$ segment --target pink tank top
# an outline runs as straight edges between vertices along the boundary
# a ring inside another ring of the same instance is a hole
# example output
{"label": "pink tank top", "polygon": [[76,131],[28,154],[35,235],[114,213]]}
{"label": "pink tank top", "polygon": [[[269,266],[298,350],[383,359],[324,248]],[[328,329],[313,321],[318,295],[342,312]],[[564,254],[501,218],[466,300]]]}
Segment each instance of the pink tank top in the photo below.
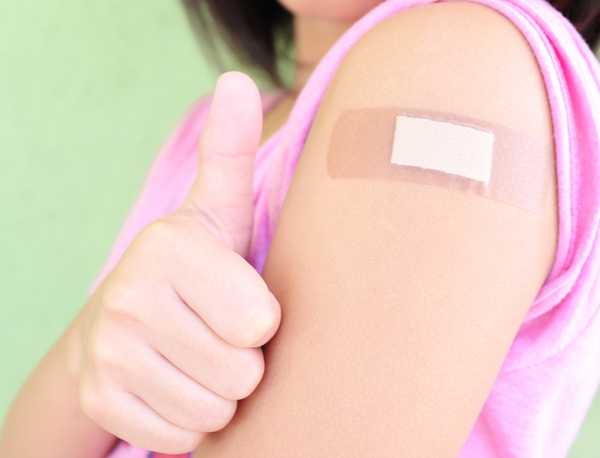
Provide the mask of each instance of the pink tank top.
{"label": "pink tank top", "polygon": [[[600,242],[599,238],[600,196],[600,63],[571,23],[544,0],[469,0],[492,7],[508,18],[521,30],[535,54],[544,78],[551,108],[555,143],[559,209],[559,237],[554,265],[522,324],[476,422],[459,456],[463,458],[508,457],[565,457],[584,419],[600,381]],[[255,213],[254,232],[247,260],[261,273],[281,207],[306,138],[324,93],[336,69],[351,46],[373,26],[393,14],[437,0],[386,0],[357,21],[338,41],[321,61],[301,92],[286,124],[262,145],[256,156],[254,191]],[[197,145],[209,111],[210,96],[199,100],[189,109],[159,152],[150,169],[141,193],[121,229],[104,267],[89,290],[89,296],[115,264],[136,233],[152,221],[176,209],[182,202],[195,176],[197,163]],[[109,458],[145,458],[153,455],[121,442]],[[268,111],[283,93],[277,91],[263,94],[264,111]]]}

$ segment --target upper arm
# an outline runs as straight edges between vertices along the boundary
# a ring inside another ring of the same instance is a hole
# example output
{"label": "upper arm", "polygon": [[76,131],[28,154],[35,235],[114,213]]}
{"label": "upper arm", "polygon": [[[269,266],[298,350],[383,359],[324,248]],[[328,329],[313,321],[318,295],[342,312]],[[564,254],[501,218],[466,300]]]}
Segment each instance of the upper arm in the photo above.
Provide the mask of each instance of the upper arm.
{"label": "upper arm", "polygon": [[[285,456],[397,456],[456,457],[467,437],[490,390],[516,332],[552,267],[557,242],[557,208],[554,175],[550,176],[550,192],[539,214],[500,201],[440,186],[378,179],[330,179],[325,166],[329,141],[339,115],[347,108],[382,106],[415,107],[455,113],[500,124],[537,137],[553,145],[551,118],[544,83],[531,49],[516,27],[496,10],[475,3],[447,2],[412,9],[388,19],[371,30],[350,50],[330,84],[311,129],[284,202],[262,276],[282,306],[281,328],[265,349],[265,377],[254,393],[242,402],[230,426],[206,440],[207,451],[246,450],[253,456],[276,456],[276,450],[285,450]],[[545,159],[553,163],[553,147]]]}

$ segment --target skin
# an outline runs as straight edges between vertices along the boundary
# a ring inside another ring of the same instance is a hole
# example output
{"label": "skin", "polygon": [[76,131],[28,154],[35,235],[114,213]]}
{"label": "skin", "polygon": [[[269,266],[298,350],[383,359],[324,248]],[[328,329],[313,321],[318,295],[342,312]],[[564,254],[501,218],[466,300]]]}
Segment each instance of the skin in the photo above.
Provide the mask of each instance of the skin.
{"label": "skin", "polygon": [[[163,406],[175,416],[182,414],[187,418],[173,419],[173,425],[165,424],[143,406],[117,402],[119,409],[110,408],[106,396],[112,388],[107,388],[100,395],[94,387],[99,383],[88,383],[89,375],[83,378],[81,371],[82,355],[90,354],[90,348],[122,347],[114,362],[121,370],[97,370],[96,374],[123,375],[111,386],[120,388],[126,378],[153,379],[143,373],[153,373],[160,359],[153,362],[146,358],[133,359],[148,362],[145,369],[136,367],[121,356],[134,353],[123,350],[123,345],[110,338],[102,344],[100,336],[110,334],[111,323],[99,323],[97,309],[103,309],[109,294],[118,303],[122,297],[114,283],[128,276],[122,272],[112,275],[99,285],[96,292],[32,373],[13,403],[0,436],[0,458],[19,456],[26,458],[43,455],[49,457],[102,457],[115,443],[117,435],[142,448],[174,452],[193,449],[187,444],[200,442],[207,425],[193,426],[194,418],[204,424],[207,417],[200,406],[189,405],[188,415],[175,405]],[[361,9],[353,10],[353,17],[331,17],[339,8],[330,3],[329,19],[320,18],[317,2],[289,3],[297,12],[295,19],[296,44],[299,51],[299,68],[294,84],[284,99],[266,118],[260,141],[241,139],[238,124],[233,132],[217,136],[226,143],[233,138],[242,146],[235,149],[250,153],[285,122],[300,90],[316,64],[327,50],[358,16],[367,11],[372,5],[361,1]],[[247,396],[248,372],[262,373],[262,352],[257,348],[238,348],[240,342],[226,342],[237,347],[228,347],[221,341],[220,348],[227,348],[230,355],[221,359],[225,371],[230,366],[243,373],[245,389],[235,393],[222,393],[226,400]],[[149,236],[138,242],[122,259],[133,259],[126,271],[135,272],[150,265],[158,273],[163,268],[154,258],[149,262],[143,258],[151,252],[148,246],[164,246],[164,243],[148,243]],[[232,97],[234,102],[224,101],[222,105],[226,111],[241,100],[237,108],[254,107],[260,111],[260,103],[242,99],[255,90],[250,88],[242,91],[244,96],[226,91],[223,97]],[[194,356],[186,357],[186,351],[200,347],[209,349],[206,344],[196,341],[187,343],[179,342],[183,348],[174,352],[180,355],[180,368],[185,370],[183,361],[193,362]],[[205,394],[185,394],[171,376],[170,393],[179,393],[201,404]],[[233,413],[231,407],[215,413],[221,418],[209,428],[220,429]],[[205,192],[213,200],[207,204],[218,207],[215,196],[232,196],[230,185],[226,191],[213,189]],[[136,293],[157,297],[161,294],[155,292],[157,282],[138,288]],[[94,346],[84,337],[91,321],[103,332],[96,332]],[[198,247],[214,245],[212,241],[191,241],[190,237],[181,236],[181,243]],[[243,170],[252,168],[253,158],[239,157],[246,164],[237,171],[247,179],[251,175]],[[256,370],[246,370],[236,362],[234,354],[246,358]],[[261,117],[257,114],[252,121],[251,130],[261,135]],[[141,395],[145,383],[133,382],[127,390]],[[252,214],[251,204],[241,206],[225,202],[223,208],[239,208]],[[145,328],[150,334],[161,335],[160,325]],[[181,436],[182,430],[172,431],[174,426],[189,426],[185,438]],[[180,250],[193,260],[199,257],[186,248]],[[233,243],[229,237],[229,248],[233,250],[247,242]],[[247,300],[233,300],[231,304],[252,305]],[[130,343],[137,345],[149,339],[133,338]],[[244,201],[250,193],[245,188],[239,194]],[[156,339],[172,345],[177,339]],[[223,151],[231,146],[222,144],[215,149]],[[139,298],[133,303],[148,304],[147,300]],[[213,300],[220,304],[224,301],[218,294]],[[238,292],[244,298],[248,298],[248,290]],[[274,333],[273,329],[263,336],[267,340]],[[162,302],[177,301],[176,296],[169,294],[171,298]],[[238,275],[232,266],[228,266],[232,276]],[[155,421],[152,427],[143,423],[150,420]],[[247,265],[239,265],[240,270],[248,271]],[[230,326],[235,327],[237,320],[229,320]],[[162,232],[148,229],[144,234]],[[131,332],[119,332],[120,336],[131,335]],[[259,277],[254,283],[259,287],[262,281]],[[162,392],[156,399],[167,399]],[[195,363],[192,367],[203,367],[203,363]],[[120,306],[111,308],[121,314]],[[206,185],[208,178],[198,180]],[[212,212],[212,219],[218,219],[218,215]],[[166,322],[158,316],[157,323]],[[310,18],[302,12],[312,12]],[[214,261],[224,261],[228,255]],[[37,441],[29,440],[33,433]],[[190,389],[199,390],[188,383]],[[251,189],[251,182],[244,187]],[[172,310],[163,306],[160,310]],[[240,180],[228,179],[232,183]],[[170,228],[163,232],[172,233]],[[149,400],[153,395],[146,393]]]}
{"label": "skin", "polygon": [[[437,187],[375,181],[329,180],[323,175],[327,141],[340,111],[348,107],[385,106],[421,106],[478,117],[530,133],[551,145],[553,141],[552,123],[543,81],[536,62],[522,35],[511,23],[491,9],[471,3],[449,2],[416,8],[389,19],[371,30],[351,49],[328,86],[307,139],[283,205],[262,277],[282,306],[282,325],[265,347],[265,376],[255,391],[239,403],[235,416],[225,429],[209,434],[196,450],[193,458],[303,456],[456,457],[474,424],[517,331],[552,267],[557,241],[557,205],[555,176],[548,176],[551,190],[538,216],[510,206]],[[326,49],[347,29],[347,24],[313,17],[335,2],[297,2],[294,12],[301,67],[294,86],[298,91]],[[293,94],[266,118],[266,125],[281,126],[293,101]]]}
{"label": "skin", "polygon": [[323,1],[309,0],[283,0],[279,2],[293,14],[294,42],[297,51],[297,70],[293,83],[283,99],[264,117],[262,138],[261,143],[265,141],[285,123],[298,95],[315,67],[325,54],[353,23],[381,2],[377,0],[368,0],[348,2],[343,0],[327,0]]}
{"label": "skin", "polygon": [[245,259],[252,231],[254,157],[261,135],[262,107],[260,93],[251,78],[239,72],[221,74],[214,92],[209,118],[199,142],[198,171],[185,199],[179,208],[141,228],[73,322],[27,380],[11,407],[0,436],[0,458],[51,458],[104,457],[119,437],[141,449],[172,453],[193,450],[207,432],[222,429],[230,420],[239,399],[247,397],[260,381],[264,368],[261,346],[271,338],[279,325],[280,307],[258,273]]}
{"label": "skin", "polygon": [[[195,458],[245,456],[456,456],[480,410],[521,321],[551,268],[557,243],[557,195],[550,193],[539,215],[464,194],[459,195],[440,188],[395,183],[331,181],[324,176],[322,163],[329,134],[340,111],[348,106],[428,104],[442,110],[457,110],[528,132],[552,144],[552,127],[543,83],[535,62],[520,33],[488,8],[454,1],[414,9],[374,28],[353,47],[328,88],[297,166],[262,276],[288,318],[264,348],[265,377],[254,392],[223,393],[217,376],[213,389],[229,400],[242,399],[230,424],[222,429],[223,417],[207,428],[214,431],[197,447]],[[83,389],[83,412],[76,392],[87,384],[80,377],[81,352],[99,349],[106,364],[106,349],[113,349],[109,367],[95,371],[107,377],[144,375],[123,358],[145,341],[181,345],[172,349],[183,370],[198,348],[211,349],[194,338],[183,342],[180,335],[166,339],[160,328],[183,329],[183,323],[165,324],[165,310],[173,317],[173,304],[156,308],[152,326],[142,314],[152,302],[167,303],[154,290],[165,271],[150,248],[165,246],[165,237],[177,250],[171,253],[191,262],[203,256],[190,248],[229,249],[212,260],[221,263],[246,245],[247,233],[242,241],[238,218],[231,210],[251,214],[250,153],[285,122],[298,94],[321,57],[354,21],[380,2],[346,2],[312,1],[285,2],[294,15],[299,67],[293,86],[281,103],[266,116],[261,138],[260,104],[253,88],[233,74],[212,128],[214,145],[201,141],[199,177],[194,183],[183,212],[143,232],[105,282],[31,376],[12,408],[0,442],[0,457],[102,457],[116,441],[110,430],[139,447],[177,454],[195,448],[207,427],[203,412],[199,392],[183,392],[169,373],[153,401],[170,400],[166,393],[185,399],[185,403],[156,405],[170,425],[151,412],[125,409],[125,402],[102,401],[97,392]],[[252,366],[263,367],[259,346],[272,336],[280,316],[262,339],[240,342],[240,327],[210,307],[206,308],[222,325],[208,324],[229,346],[230,356],[212,358],[224,365],[235,360],[231,355],[253,355]],[[225,304],[220,287],[210,300],[190,300],[207,289],[185,289],[194,282],[183,262],[166,264],[190,305]],[[242,308],[250,302],[240,276],[254,274],[239,260],[201,274],[229,271],[240,288],[227,304]],[[213,223],[201,230],[188,218],[200,208]],[[95,345],[84,350],[82,337],[96,319]],[[237,157],[222,163],[208,153],[225,150]],[[136,289],[126,285],[141,268],[156,274],[139,276]],[[130,337],[142,329],[145,338],[117,342],[114,336]],[[234,363],[232,368],[245,379],[250,370]],[[132,297],[129,312],[119,305],[120,298]],[[132,379],[130,391],[144,388],[144,383]],[[466,20],[472,29],[457,21],[449,28],[447,18]],[[227,227],[233,231],[216,244],[212,237],[226,234]],[[96,317],[116,315],[102,326]],[[396,42],[394,60],[385,52]],[[439,42],[446,48],[431,59]],[[460,78],[444,78],[459,68]],[[370,70],[385,61],[381,73]],[[227,111],[237,106],[239,119]],[[238,193],[232,193],[231,183],[239,183]],[[204,368],[202,360],[189,367]],[[469,51],[456,56],[455,48]],[[265,298],[263,306],[276,307]],[[400,83],[403,90],[389,92]],[[143,357],[132,360],[151,363]]]}

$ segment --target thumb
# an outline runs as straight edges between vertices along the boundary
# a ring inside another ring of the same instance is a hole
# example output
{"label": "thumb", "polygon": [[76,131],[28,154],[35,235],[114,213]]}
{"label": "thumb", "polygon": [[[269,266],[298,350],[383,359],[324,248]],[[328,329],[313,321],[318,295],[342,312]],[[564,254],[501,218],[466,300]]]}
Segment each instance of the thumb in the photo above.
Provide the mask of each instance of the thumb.
{"label": "thumb", "polygon": [[242,72],[228,72],[222,74],[218,79],[212,101],[207,123],[200,139],[197,175],[188,193],[184,205],[209,223],[210,229],[231,249],[245,258],[252,234],[254,213],[253,182],[255,156],[260,143],[262,132],[262,103],[259,91],[253,80]]}

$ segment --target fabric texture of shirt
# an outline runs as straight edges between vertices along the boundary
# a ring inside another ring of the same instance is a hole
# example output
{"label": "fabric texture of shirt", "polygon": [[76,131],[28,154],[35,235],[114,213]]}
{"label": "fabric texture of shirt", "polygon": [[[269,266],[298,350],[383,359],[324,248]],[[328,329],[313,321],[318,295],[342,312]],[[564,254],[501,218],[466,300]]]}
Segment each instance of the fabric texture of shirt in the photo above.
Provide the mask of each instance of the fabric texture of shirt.
{"label": "fabric texture of shirt", "polygon": [[[461,458],[511,457],[542,458],[565,457],[582,424],[600,382],[600,233],[600,63],[574,26],[557,10],[544,0],[469,0],[494,8],[513,22],[520,30],[533,50],[543,76],[551,109],[555,146],[559,214],[558,243],[553,267],[521,325],[482,409],[460,453]],[[386,0],[353,24],[320,61],[299,95],[286,123],[261,146],[256,156],[254,186],[255,219],[248,261],[261,273],[287,190],[310,128],[325,91],[341,60],[357,40],[379,22],[404,10],[444,0]],[[199,139],[209,111],[211,98],[206,95],[190,107],[154,159],[141,192],[116,238],[105,265],[88,291],[89,296],[114,266],[135,235],[150,222],[175,210],[183,201],[196,175]],[[153,455],[121,441],[109,458],[146,458]],[[264,113],[274,106],[283,94],[279,91],[262,93]]]}

